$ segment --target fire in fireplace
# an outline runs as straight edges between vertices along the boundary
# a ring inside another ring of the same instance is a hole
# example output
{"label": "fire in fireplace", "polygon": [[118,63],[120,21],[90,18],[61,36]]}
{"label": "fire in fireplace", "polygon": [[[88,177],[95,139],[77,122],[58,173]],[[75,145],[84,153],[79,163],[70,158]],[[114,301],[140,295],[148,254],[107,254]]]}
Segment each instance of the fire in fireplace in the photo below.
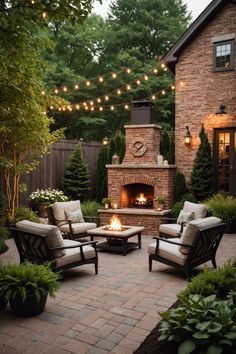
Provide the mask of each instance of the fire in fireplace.
{"label": "fire in fireplace", "polygon": [[134,183],[132,184],[124,185],[122,188],[122,207],[125,208],[153,208],[154,188],[155,187],[146,184],[138,183]]}

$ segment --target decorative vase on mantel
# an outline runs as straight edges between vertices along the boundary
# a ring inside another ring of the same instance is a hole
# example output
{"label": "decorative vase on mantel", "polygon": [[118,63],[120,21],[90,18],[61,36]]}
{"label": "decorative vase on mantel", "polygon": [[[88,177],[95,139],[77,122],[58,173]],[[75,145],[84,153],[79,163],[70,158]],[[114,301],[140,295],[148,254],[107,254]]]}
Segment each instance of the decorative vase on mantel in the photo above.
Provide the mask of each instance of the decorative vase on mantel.
{"label": "decorative vase on mantel", "polygon": [[38,214],[39,217],[43,218],[47,218],[48,214],[47,216],[47,208],[48,208],[50,204],[47,202],[37,202],[36,206]]}

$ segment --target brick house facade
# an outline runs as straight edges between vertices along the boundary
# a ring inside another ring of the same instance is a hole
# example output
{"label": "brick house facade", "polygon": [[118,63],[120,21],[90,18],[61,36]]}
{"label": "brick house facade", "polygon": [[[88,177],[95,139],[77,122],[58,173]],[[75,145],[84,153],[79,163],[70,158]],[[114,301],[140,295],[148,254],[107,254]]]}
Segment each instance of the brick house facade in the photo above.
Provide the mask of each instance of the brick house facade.
{"label": "brick house facade", "polygon": [[[216,188],[235,195],[236,191],[236,47],[235,43],[236,37],[236,0],[227,1],[214,0],[209,5],[180,38],[163,58],[163,60],[175,74],[176,88],[176,97],[175,136],[176,166],[184,173],[186,178],[189,179],[197,149],[200,143],[199,134],[202,124],[204,124],[209,140],[212,145],[216,169]],[[186,145],[184,141],[187,125],[191,135],[191,144]],[[227,114],[215,114],[220,105],[224,105]],[[216,64],[214,58],[223,60],[222,64]],[[214,51],[218,45],[219,53]],[[226,62],[230,57],[230,62]],[[227,46],[230,42],[231,47]]]}

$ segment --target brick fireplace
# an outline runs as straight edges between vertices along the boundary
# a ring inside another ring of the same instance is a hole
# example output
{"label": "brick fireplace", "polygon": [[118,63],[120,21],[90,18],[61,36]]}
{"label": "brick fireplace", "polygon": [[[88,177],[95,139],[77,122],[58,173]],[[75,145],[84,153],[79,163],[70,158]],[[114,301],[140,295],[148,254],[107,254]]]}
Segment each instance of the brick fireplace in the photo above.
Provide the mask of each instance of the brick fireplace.
{"label": "brick fireplace", "polygon": [[[152,107],[149,105],[141,106],[140,112],[133,110],[131,113],[131,125],[125,125],[126,139],[126,152],[122,164],[118,164],[106,165],[108,172],[108,194],[117,205],[118,209],[99,210],[101,225],[108,224],[112,215],[117,214],[123,225],[130,225],[145,226],[144,234],[156,235],[160,224],[160,220],[164,215],[168,214],[173,203],[174,187],[174,182],[176,165],[157,164],[157,157],[160,151],[160,126],[153,124],[142,124],[144,121],[151,122],[152,114]],[[157,205],[153,199],[157,195],[165,197],[164,210],[157,210]],[[148,111],[150,114],[148,118]],[[140,121],[136,121],[140,118]]]}

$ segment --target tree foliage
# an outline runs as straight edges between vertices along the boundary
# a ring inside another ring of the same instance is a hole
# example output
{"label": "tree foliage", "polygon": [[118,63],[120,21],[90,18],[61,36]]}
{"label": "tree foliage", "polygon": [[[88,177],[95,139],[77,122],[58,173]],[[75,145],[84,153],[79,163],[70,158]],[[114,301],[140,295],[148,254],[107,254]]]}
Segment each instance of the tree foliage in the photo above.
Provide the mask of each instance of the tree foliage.
{"label": "tree foliage", "polygon": [[65,169],[63,181],[63,186],[65,194],[73,200],[77,200],[78,199],[83,201],[88,197],[89,185],[89,177],[88,168],[84,160],[81,147],[79,144],[72,154]]}
{"label": "tree foliage", "polygon": [[198,149],[194,162],[193,167],[190,178],[191,191],[197,200],[203,200],[207,198],[213,194],[214,188],[214,168],[212,156],[211,151],[211,146],[207,136],[203,125],[199,134],[200,140],[201,142]]}
{"label": "tree foliage", "polygon": [[56,98],[45,97],[40,94],[44,87],[44,76],[46,68],[42,55],[46,47],[50,46],[50,42],[45,32],[48,22],[53,20],[62,21],[66,19],[70,21],[82,20],[90,13],[92,1],[67,0],[57,3],[44,0],[33,2],[22,0],[2,0],[0,4],[0,63],[1,71],[0,94],[0,167],[4,174],[5,186],[8,202],[9,219],[13,219],[18,202],[21,173],[29,173],[34,169],[42,155],[47,151],[47,147],[62,135],[62,131],[50,132],[50,126],[53,120],[44,113],[50,101],[57,102]]}

